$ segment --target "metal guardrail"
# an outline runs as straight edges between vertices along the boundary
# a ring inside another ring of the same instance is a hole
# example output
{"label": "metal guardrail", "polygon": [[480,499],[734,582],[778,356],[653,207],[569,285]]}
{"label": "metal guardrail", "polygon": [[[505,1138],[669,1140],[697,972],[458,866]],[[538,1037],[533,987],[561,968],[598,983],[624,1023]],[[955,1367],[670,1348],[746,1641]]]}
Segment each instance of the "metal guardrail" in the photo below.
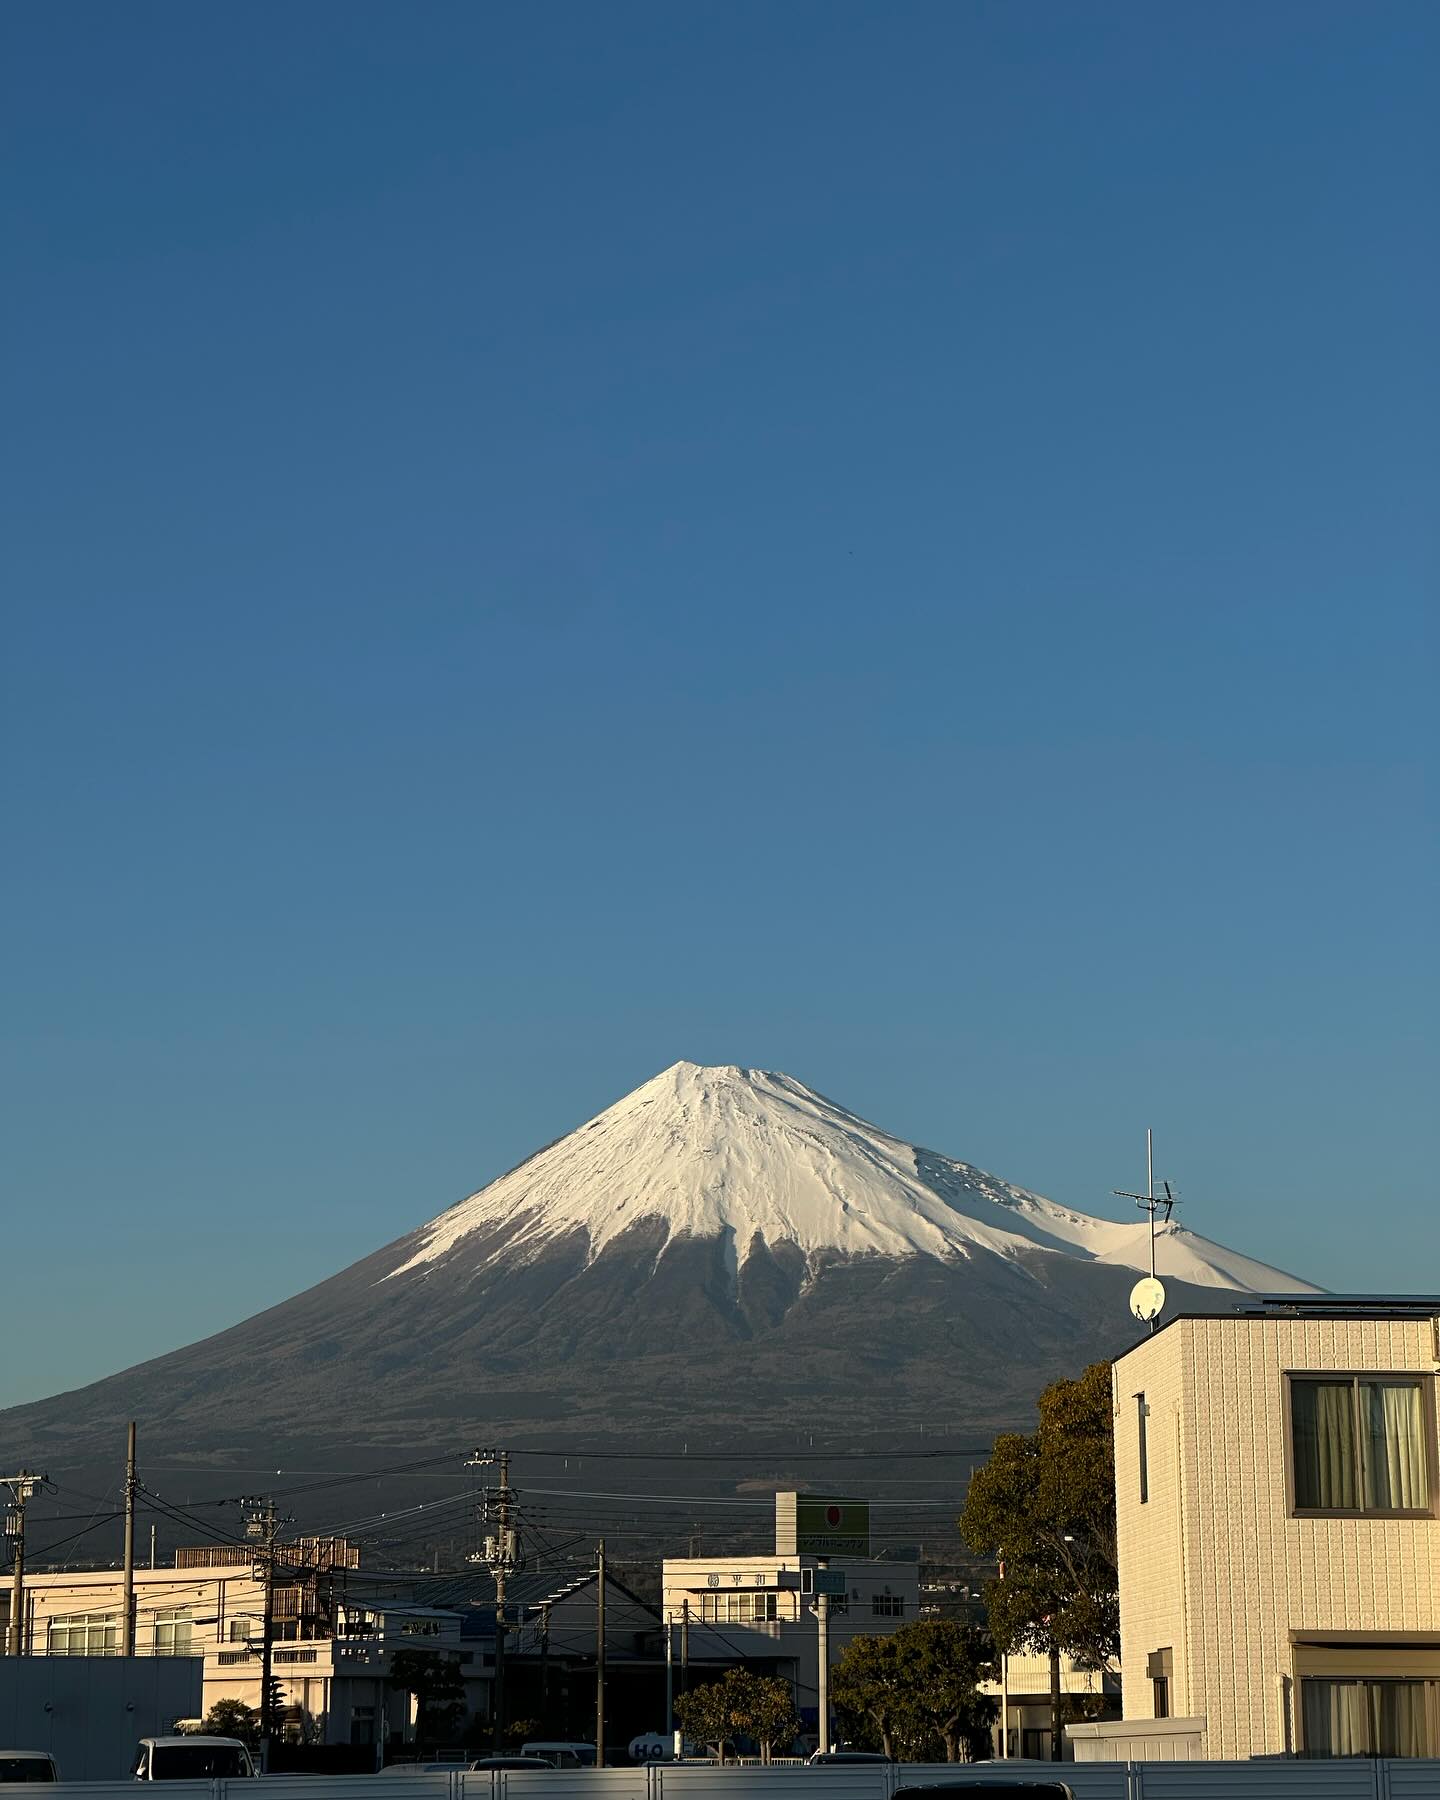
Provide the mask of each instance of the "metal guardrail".
{"label": "metal guardrail", "polygon": [[[1079,1800],[1440,1800],[1440,1760],[1337,1759],[1326,1761],[1065,1763],[997,1761],[979,1764],[727,1767],[686,1764],[590,1770],[391,1773],[378,1776],[275,1775],[263,1778],[263,1790],[244,1779],[163,1783],[164,1800],[507,1800],[891,1800],[900,1787],[1063,1780]],[[137,1783],[124,1781],[13,1785],[6,1789],[7,1800],[137,1800]]]}

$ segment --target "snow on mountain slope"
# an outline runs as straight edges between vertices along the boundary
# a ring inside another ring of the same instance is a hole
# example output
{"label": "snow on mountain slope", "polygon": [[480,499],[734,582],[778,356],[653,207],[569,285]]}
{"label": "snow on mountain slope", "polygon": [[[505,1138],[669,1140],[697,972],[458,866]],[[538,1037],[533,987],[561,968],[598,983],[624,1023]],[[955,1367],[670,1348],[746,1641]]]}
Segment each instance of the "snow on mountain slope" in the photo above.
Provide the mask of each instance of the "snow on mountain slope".
{"label": "snow on mountain slope", "polygon": [[[757,1235],[772,1247],[790,1241],[808,1255],[906,1257],[926,1255],[949,1262],[987,1252],[1009,1258],[1035,1250],[1149,1271],[1147,1222],[1117,1223],[1076,1212],[971,1167],[905,1143],[781,1073],[679,1062],[420,1230],[420,1246],[387,1280],[430,1265],[477,1232],[504,1231],[506,1259],[527,1260],[557,1239],[583,1230],[592,1262],[618,1235],[643,1219],[663,1219],[670,1238],[731,1236],[735,1258],[743,1264]],[[1258,1291],[1315,1291],[1307,1284],[1171,1224],[1159,1237],[1159,1273],[1202,1285]]]}

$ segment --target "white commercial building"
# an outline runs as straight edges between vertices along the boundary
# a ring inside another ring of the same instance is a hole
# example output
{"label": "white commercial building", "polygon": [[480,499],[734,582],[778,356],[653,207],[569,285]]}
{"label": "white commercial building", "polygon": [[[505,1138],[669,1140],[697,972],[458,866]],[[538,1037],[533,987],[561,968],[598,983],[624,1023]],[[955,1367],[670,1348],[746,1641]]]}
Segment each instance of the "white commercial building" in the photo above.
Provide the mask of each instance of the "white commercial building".
{"label": "white commercial building", "polygon": [[662,1616],[672,1635],[672,1654],[681,1657],[683,1644],[694,1662],[766,1664],[793,1683],[797,1706],[808,1723],[818,1718],[819,1623],[816,1612],[816,1588],[827,1588],[829,1661],[832,1667],[855,1636],[890,1632],[919,1616],[919,1564],[871,1557],[868,1508],[864,1502],[791,1494],[776,1495],[776,1548],[773,1554],[664,1560],[662,1574]]}
{"label": "white commercial building", "polygon": [[1436,1377],[1440,1367],[1440,1300],[1334,1299],[1296,1296],[1256,1303],[1232,1315],[1176,1318],[1114,1363],[1114,1390],[1124,1720],[1073,1731],[1079,1753],[1088,1756],[1440,1756],[1440,1537]]}

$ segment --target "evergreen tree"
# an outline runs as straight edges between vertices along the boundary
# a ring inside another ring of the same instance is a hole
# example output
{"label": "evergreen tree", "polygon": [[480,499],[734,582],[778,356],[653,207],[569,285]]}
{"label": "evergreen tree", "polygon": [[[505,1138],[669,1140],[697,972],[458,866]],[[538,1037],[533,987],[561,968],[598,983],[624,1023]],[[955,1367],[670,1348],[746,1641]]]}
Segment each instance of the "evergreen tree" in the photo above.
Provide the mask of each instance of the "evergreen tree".
{"label": "evergreen tree", "polygon": [[1052,1754],[1059,1755],[1062,1723],[1058,1689],[1058,1661],[1068,1654],[1081,1669],[1111,1668],[1119,1650],[1119,1627],[1111,1367],[1092,1364],[1077,1380],[1059,1380],[1045,1389],[1038,1402],[1039,1426],[1031,1435],[1008,1434],[997,1437],[988,1463],[974,1473],[958,1527],[972,1551],[997,1560],[1002,1574],[985,1588],[985,1603],[993,1640],[1004,1651],[1026,1650],[1050,1656],[1052,1669]]}

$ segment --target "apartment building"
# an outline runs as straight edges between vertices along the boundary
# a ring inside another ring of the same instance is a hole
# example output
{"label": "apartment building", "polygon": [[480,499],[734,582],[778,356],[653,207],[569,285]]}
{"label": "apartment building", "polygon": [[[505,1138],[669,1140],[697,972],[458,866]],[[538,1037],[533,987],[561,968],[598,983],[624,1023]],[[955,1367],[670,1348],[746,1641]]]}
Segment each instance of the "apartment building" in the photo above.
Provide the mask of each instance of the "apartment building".
{"label": "apartment building", "polygon": [[[392,1652],[403,1644],[450,1649],[468,1665],[476,1662],[475,1646],[461,1646],[461,1618],[451,1610],[410,1604],[404,1591],[380,1598],[359,1598],[337,1579],[335,1567],[304,1568],[301,1548],[288,1545],[290,1574],[274,1590],[272,1668],[293,1730],[318,1730],[324,1742],[365,1745],[404,1736],[410,1720],[409,1696],[388,1686]],[[225,1546],[179,1551],[177,1567],[135,1571],[135,1650],[140,1657],[190,1657],[203,1661],[202,1712],[224,1697],[260,1706],[264,1593],[250,1553]],[[117,1570],[29,1574],[25,1583],[25,1646],[30,1656],[120,1657],[123,1647],[123,1588]],[[476,1687],[475,1704],[488,1705],[488,1671],[467,1667]],[[348,1555],[339,1567],[354,1567]]]}
{"label": "apartment building", "polygon": [[1440,1299],[1335,1298],[1306,1295],[1255,1302],[1230,1315],[1176,1318],[1115,1362],[1113,1376],[1124,1720],[1083,1728],[1086,1754],[1172,1756],[1179,1748],[1211,1758],[1440,1755],[1440,1537],[1436,1376],[1440,1369]]}
{"label": "apartment building", "polygon": [[[980,1683],[980,1691],[997,1701],[997,1715],[991,1734],[995,1757],[1048,1760],[1051,1740],[1051,1691],[1049,1655],[1017,1652],[1002,1658],[996,1680]],[[1060,1656],[1060,1689],[1067,1714],[1097,1721],[1120,1717],[1120,1677],[1116,1671],[1081,1669],[1068,1654]]]}

